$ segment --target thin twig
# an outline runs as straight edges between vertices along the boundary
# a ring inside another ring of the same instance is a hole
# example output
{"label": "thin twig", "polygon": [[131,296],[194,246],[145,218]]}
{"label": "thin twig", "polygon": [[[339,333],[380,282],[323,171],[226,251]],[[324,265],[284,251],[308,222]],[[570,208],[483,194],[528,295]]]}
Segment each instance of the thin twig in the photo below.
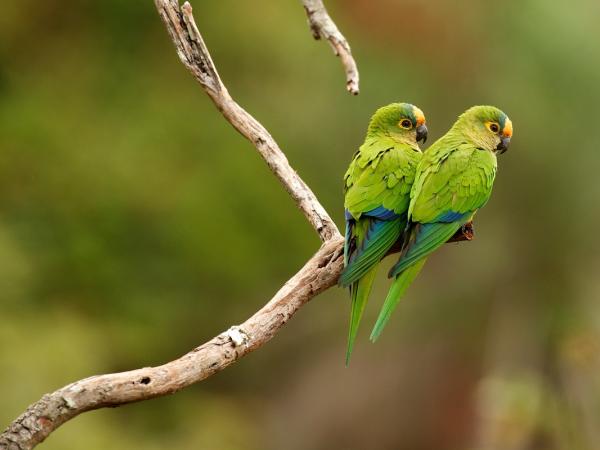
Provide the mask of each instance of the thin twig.
{"label": "thin twig", "polygon": [[346,74],[346,85],[347,89],[352,95],[359,95],[359,75],[356,63],[352,55],[349,43],[339,30],[329,15],[322,1],[323,0],[302,0],[308,19],[309,25],[314,38],[319,39],[323,38],[329,42],[336,56],[340,57],[343,66]]}
{"label": "thin twig", "polygon": [[226,119],[232,124],[235,129],[252,142],[270,168],[292,197],[307,219],[319,234],[323,242],[329,239],[341,237],[337,227],[311,190],[291,167],[286,157],[268,131],[253,117],[233,100],[219,76],[208,50],[196,25],[190,4],[186,1],[180,8],[176,0],[155,0],[159,13],[169,32],[182,62],[200,83],[206,92]]}
{"label": "thin twig", "polygon": [[[236,130],[253,143],[270,168],[281,182],[324,242],[319,250],[276,294],[265,306],[240,326],[233,327],[178,359],[158,367],[139,369],[127,372],[96,376],[78,381],[44,396],[33,404],[0,435],[0,450],[26,450],[34,448],[60,426],[83,412],[100,408],[117,406],[171,394],[213,375],[268,342],[291,317],[307,302],[336,283],[343,266],[343,239],[336,226],[310,189],[290,166],[285,156],[267,130],[232,99],[221,80],[195,23],[191,6],[187,2],[180,8],[176,0],[155,0],[156,7],[174,43],[181,61],[190,70],[217,107]],[[327,15],[320,1],[304,0],[313,31],[327,38],[337,33],[341,38],[336,38],[346,53],[339,51],[345,65],[348,57],[355,72],[348,71],[349,87],[350,92],[358,92],[358,75],[347,44]]]}

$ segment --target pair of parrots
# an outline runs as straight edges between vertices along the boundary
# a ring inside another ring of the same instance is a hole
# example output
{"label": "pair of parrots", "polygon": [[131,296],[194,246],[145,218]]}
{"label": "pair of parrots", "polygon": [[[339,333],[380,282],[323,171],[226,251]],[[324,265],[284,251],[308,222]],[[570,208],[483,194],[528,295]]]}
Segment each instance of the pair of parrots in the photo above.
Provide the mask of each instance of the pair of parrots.
{"label": "pair of parrots", "polygon": [[348,365],[360,322],[380,261],[389,253],[400,251],[399,259],[389,272],[392,283],[371,335],[372,342],[379,337],[391,314],[408,287],[421,270],[428,256],[455,235],[489,199],[497,168],[497,154],[507,151],[512,135],[512,123],[505,113],[493,106],[475,106],[463,113],[448,132],[423,152],[418,145],[419,141],[425,143],[427,136],[426,120],[422,111],[413,104],[395,103],[379,108],[370,120],[365,141],[354,157],[344,177],[346,226],[344,254],[345,267],[339,281],[340,285],[351,288],[351,313],[346,361]]}

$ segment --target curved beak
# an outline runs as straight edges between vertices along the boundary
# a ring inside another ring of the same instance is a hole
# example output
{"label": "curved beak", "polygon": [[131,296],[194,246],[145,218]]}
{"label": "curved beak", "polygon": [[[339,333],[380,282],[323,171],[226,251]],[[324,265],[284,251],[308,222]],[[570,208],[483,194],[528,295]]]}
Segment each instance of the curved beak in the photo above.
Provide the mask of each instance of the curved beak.
{"label": "curved beak", "polygon": [[502,136],[500,142],[496,148],[496,151],[500,153],[501,154],[505,153],[508,149],[510,145],[511,138],[507,136]]}
{"label": "curved beak", "polygon": [[417,142],[422,141],[423,145],[426,142],[428,134],[428,130],[425,124],[422,124],[416,128],[416,140]]}

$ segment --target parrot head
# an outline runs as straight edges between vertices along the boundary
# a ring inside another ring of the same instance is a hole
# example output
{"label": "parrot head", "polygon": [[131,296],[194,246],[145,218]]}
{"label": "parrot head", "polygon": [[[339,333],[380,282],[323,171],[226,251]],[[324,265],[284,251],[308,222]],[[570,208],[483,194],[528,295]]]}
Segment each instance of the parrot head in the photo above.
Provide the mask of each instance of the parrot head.
{"label": "parrot head", "polygon": [[496,107],[490,106],[474,106],[461,115],[455,126],[461,132],[475,144],[480,148],[501,154],[507,151],[512,137],[513,131],[512,123],[506,114]]}
{"label": "parrot head", "polygon": [[368,134],[374,136],[388,135],[400,142],[409,144],[418,148],[417,144],[420,140],[425,144],[427,137],[427,133],[426,120],[423,112],[416,106],[406,103],[392,103],[392,104],[379,108],[372,117],[368,129]]}

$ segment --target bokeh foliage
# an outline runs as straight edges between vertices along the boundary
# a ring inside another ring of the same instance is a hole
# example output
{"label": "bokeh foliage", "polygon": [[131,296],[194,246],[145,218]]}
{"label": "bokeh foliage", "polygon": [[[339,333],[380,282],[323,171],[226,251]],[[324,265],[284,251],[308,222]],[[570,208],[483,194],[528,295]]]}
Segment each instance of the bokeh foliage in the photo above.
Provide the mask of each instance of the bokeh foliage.
{"label": "bokeh foliage", "polygon": [[[377,449],[592,449],[600,446],[600,370],[599,245],[594,235],[600,226],[597,125],[600,121],[599,2],[530,0],[520,2],[357,0],[327,3],[351,43],[362,74],[361,96],[353,98],[344,91],[341,68],[325,44],[312,42],[299,1],[194,2],[197,21],[230,92],[272,132],[295,167],[342,225],[341,177],[375,107],[396,100],[415,102],[427,113],[431,139],[442,135],[460,111],[476,103],[492,103],[507,111],[516,126],[513,146],[503,157],[492,200],[478,216],[474,243],[447,246],[429,262],[376,347],[367,343],[363,333],[350,369],[342,367],[348,308],[346,293],[334,288],[304,308],[271,344],[223,373],[176,396],[114,410],[89,413],[64,426],[43,445],[49,449]],[[78,0],[73,2],[5,1],[0,22],[0,426],[4,426],[43,393],[88,375],[157,364],[177,356],[257,310],[318,247],[318,239],[252,148],[219,115],[178,60],[151,2]],[[382,299],[386,287],[383,272],[374,295]],[[364,328],[374,319],[378,306],[373,301]]]}

